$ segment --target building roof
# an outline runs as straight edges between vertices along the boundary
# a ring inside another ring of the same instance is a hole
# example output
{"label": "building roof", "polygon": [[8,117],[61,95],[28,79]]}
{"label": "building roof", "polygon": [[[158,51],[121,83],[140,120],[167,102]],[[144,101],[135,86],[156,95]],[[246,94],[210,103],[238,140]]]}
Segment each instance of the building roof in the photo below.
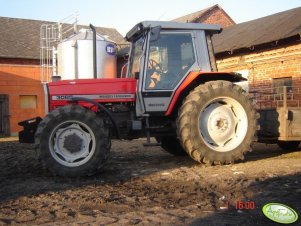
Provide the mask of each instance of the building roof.
{"label": "building roof", "polygon": [[195,22],[199,19],[200,19],[208,13],[213,10],[217,8],[218,9],[222,11],[229,19],[234,25],[235,23],[231,17],[217,4],[212,6],[201,10],[184,16],[171,20],[175,22],[190,23]]}
{"label": "building roof", "polygon": [[236,51],[241,49],[248,48],[252,49],[256,46],[269,43],[275,42],[298,35],[301,35],[301,7],[296,8],[271,15],[250,21],[231,26],[226,28],[219,34],[214,36],[213,39],[215,53],[231,52],[232,53]]}
{"label": "building roof", "polygon": [[[12,18],[4,17],[0,17],[0,29],[1,33],[0,38],[0,57],[5,58],[12,58],[35,59],[40,59],[40,29],[41,25],[46,24],[55,24],[55,22],[44,21]],[[100,34],[108,37],[112,40],[118,44],[121,43],[125,43],[125,42],[121,34],[114,28],[110,28],[96,27],[96,31]],[[79,25],[79,29],[84,27],[88,29],[88,26]]]}

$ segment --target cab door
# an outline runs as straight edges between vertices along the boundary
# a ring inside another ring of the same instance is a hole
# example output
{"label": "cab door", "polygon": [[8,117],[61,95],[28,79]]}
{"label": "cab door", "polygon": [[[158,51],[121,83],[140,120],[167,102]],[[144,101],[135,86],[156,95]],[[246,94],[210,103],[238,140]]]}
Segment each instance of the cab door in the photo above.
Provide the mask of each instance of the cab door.
{"label": "cab door", "polygon": [[144,67],[144,78],[141,85],[142,90],[141,94],[144,107],[145,113],[165,113],[171,101],[174,92],[187,75],[191,68],[197,65],[194,44],[193,32],[185,31],[171,32],[165,31],[161,31],[159,38],[154,41],[150,41],[148,47]]}

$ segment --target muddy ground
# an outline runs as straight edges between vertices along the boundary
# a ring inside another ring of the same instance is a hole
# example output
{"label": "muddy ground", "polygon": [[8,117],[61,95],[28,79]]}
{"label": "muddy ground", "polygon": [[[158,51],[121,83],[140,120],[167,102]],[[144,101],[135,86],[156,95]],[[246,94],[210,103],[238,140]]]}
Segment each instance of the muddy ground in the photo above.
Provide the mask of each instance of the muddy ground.
{"label": "muddy ground", "polygon": [[[261,211],[262,206],[269,202],[279,202],[292,207],[301,215],[301,147],[291,152],[283,151],[274,145],[255,145],[253,152],[247,155],[245,161],[233,165],[221,166],[206,166],[195,163],[188,157],[175,157],[165,152],[159,147],[146,148],[142,146],[143,140],[127,141],[113,141],[111,157],[102,172],[95,176],[77,179],[65,179],[53,176],[42,168],[36,157],[33,145],[25,144],[19,144],[14,138],[6,139],[1,138],[0,145],[0,225],[12,224],[41,225],[68,225],[72,224],[95,225],[261,225],[278,225],[264,217]],[[237,201],[255,202],[255,209],[246,209],[238,210],[235,205]],[[301,225],[300,218],[294,225]]]}

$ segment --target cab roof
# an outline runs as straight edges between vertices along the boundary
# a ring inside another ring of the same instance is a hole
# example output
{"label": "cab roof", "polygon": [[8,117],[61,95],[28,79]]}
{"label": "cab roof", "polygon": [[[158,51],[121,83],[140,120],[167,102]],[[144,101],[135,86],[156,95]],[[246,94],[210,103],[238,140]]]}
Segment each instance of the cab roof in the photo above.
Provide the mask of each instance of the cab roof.
{"label": "cab roof", "polygon": [[223,30],[222,29],[220,25],[207,24],[197,23],[183,23],[167,21],[143,21],[134,26],[126,35],[126,40],[128,41],[132,40],[132,38],[138,35],[144,31],[155,27],[161,27],[161,29],[168,30],[203,30],[208,31],[212,34],[219,33]]}

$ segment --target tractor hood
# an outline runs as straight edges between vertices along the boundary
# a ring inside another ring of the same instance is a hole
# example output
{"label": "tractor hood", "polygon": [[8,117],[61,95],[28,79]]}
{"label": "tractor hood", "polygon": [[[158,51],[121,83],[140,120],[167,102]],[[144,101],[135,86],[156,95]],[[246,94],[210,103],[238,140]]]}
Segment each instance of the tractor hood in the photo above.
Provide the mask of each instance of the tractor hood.
{"label": "tractor hood", "polygon": [[64,105],[73,98],[85,98],[90,99],[94,101],[103,103],[120,102],[134,102],[136,93],[136,79],[126,78],[116,78],[112,79],[87,79],[69,80],[53,82],[48,84],[48,96],[50,111],[57,107]]}

